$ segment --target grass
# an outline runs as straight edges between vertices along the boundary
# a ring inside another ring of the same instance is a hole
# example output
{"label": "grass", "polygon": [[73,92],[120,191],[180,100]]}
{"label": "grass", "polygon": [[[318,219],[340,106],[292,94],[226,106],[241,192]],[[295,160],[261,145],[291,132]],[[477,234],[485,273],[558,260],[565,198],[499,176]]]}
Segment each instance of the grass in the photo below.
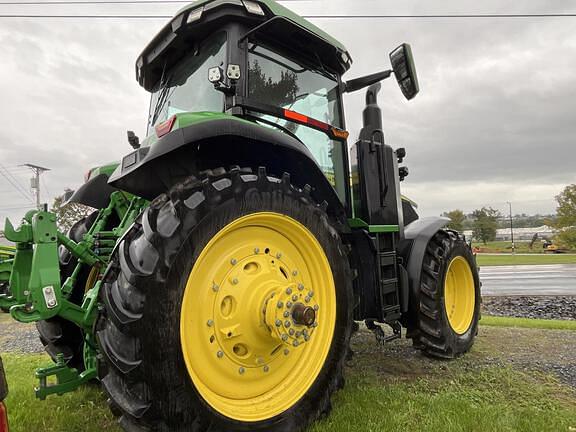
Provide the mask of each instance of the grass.
{"label": "grass", "polygon": [[[567,431],[576,425],[576,396],[548,376],[534,376],[506,367],[491,366],[469,370],[458,360],[446,366],[447,372],[443,375],[418,377],[407,382],[384,382],[372,366],[359,364],[349,370],[346,388],[334,397],[332,415],[312,426],[311,432],[376,431],[419,430],[451,432],[464,431]],[[3,354],[11,392],[7,401],[12,432],[27,432],[33,430],[51,432],[95,432],[99,431],[116,432],[120,431],[97,387],[89,387],[61,397],[51,397],[44,401],[35,401],[32,389],[35,383],[31,371],[49,361],[45,355],[25,355]]]}
{"label": "grass", "polygon": [[483,315],[480,324],[486,326],[503,327],[526,328],[551,329],[560,330],[572,330],[576,331],[576,321],[564,320],[556,320],[536,319],[526,318],[502,317]]}
{"label": "grass", "polygon": [[34,377],[34,369],[51,364],[51,360],[46,355],[32,354],[2,354],[2,359],[5,367],[9,389],[9,393],[6,403],[9,415],[10,432],[27,432],[31,431],[60,432],[93,432],[105,430],[109,432],[119,432],[120,430],[116,425],[116,421],[110,413],[104,397],[97,385],[88,385],[74,392],[59,396],[52,396],[41,402],[35,398],[33,389],[37,382]]}
{"label": "grass", "polygon": [[496,255],[489,255],[477,254],[477,262],[479,266],[493,266],[516,265],[538,265],[561,264],[576,264],[576,254],[567,255],[563,254],[517,255],[506,254]]}

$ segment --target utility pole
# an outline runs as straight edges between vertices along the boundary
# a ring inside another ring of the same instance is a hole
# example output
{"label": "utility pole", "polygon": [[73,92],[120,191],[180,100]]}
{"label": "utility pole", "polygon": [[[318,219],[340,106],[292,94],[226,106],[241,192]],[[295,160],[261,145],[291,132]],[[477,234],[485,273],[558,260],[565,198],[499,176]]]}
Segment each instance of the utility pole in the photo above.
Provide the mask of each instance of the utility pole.
{"label": "utility pole", "polygon": [[35,192],[36,198],[36,205],[39,210],[41,208],[40,199],[40,175],[44,172],[49,171],[50,169],[42,167],[32,164],[23,164],[28,167],[34,172],[34,176],[31,180],[31,189]]}
{"label": "utility pole", "polygon": [[514,239],[513,224],[512,209],[511,202],[507,202],[507,203],[509,206],[509,212],[510,228],[511,236],[512,250],[512,254],[515,254],[515,244]]}

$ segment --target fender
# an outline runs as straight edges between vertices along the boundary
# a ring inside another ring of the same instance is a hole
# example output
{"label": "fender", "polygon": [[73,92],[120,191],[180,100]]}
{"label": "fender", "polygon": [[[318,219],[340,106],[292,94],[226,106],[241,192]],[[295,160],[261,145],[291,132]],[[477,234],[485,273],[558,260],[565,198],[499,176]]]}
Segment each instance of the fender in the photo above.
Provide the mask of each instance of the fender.
{"label": "fender", "polygon": [[[407,270],[409,277],[410,299],[409,298],[410,309],[414,310],[413,308],[419,300],[419,294],[423,261],[427,246],[430,240],[438,231],[449,223],[450,219],[443,217],[428,217],[415,220],[405,228],[405,237],[401,241],[399,245],[399,255],[403,257],[405,263],[407,263]],[[415,314],[408,314],[413,316]]]}
{"label": "fender", "polygon": [[171,132],[149,146],[140,148],[125,156],[120,164],[108,181],[114,187],[142,197],[151,200],[168,190],[173,185],[191,175],[197,175],[205,170],[221,167],[228,168],[235,165],[256,169],[260,166],[265,166],[270,174],[280,176],[285,172],[290,173],[292,183],[300,187],[308,184],[314,187],[312,197],[318,202],[327,201],[328,211],[344,224],[346,220],[346,211],[336,192],[325,176],[307,147],[299,140],[281,132],[261,126],[249,121],[221,113],[191,113],[178,116],[177,122],[183,126]]}
{"label": "fender", "polygon": [[117,189],[108,184],[109,175],[102,173],[92,178],[78,188],[66,202],[66,204],[71,203],[78,203],[98,209],[104,208],[109,204],[110,196]]}

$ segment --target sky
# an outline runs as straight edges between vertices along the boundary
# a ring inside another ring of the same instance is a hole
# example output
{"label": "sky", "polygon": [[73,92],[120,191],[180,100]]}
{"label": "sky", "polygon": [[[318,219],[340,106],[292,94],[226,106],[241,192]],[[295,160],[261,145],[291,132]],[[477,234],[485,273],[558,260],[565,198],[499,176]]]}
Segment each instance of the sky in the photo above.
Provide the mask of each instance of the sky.
{"label": "sky", "polygon": [[[416,99],[406,102],[393,78],[383,82],[380,98],[387,144],[406,148],[410,174],[402,184],[402,192],[417,202],[422,216],[438,215],[458,207],[466,212],[488,205],[507,213],[511,201],[514,213],[547,214],[555,212],[554,197],[567,185],[576,182],[576,17],[555,18],[425,19],[315,19],[311,20],[346,45],[355,63],[345,77],[349,79],[389,68],[388,53],[403,41],[412,44],[421,90]],[[131,150],[126,139],[126,130],[133,130],[143,139],[150,96],[135,81],[134,63],[139,53],[164,24],[165,20],[116,20],[0,19],[0,221],[7,217],[18,219],[33,203],[30,193],[30,170],[20,165],[30,163],[50,168],[42,177],[42,202],[50,202],[66,188],[78,188],[88,168],[119,159]],[[557,13],[576,12],[576,6],[567,1],[521,0],[479,2],[470,0],[418,1],[342,0],[295,0],[282,3],[301,14],[392,14]],[[183,5],[168,2],[158,5],[0,5],[0,14],[174,14]],[[364,91],[345,96],[346,122],[353,138],[361,127]]]}

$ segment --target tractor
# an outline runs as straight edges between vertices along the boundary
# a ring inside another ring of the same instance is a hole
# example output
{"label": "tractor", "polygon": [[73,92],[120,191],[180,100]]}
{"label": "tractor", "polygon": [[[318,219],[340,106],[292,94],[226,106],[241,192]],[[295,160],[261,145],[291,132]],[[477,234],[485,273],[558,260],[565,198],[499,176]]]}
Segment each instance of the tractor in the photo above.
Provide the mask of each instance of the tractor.
{"label": "tractor", "polygon": [[[400,183],[408,174],[404,148],[393,148],[385,142],[378,99],[382,81],[394,75],[406,99],[416,97],[419,87],[410,45],[404,43],[390,53],[391,69],[349,80],[342,78],[353,62],[344,45],[308,21],[272,0],[199,0],[180,10],[155,36],[136,61],[136,80],[151,96],[146,139],[127,132],[132,149],[120,161],[91,169],[84,183],[68,199],[96,209],[65,233],[58,231],[56,216],[45,207],[27,213],[17,228],[7,219],[4,236],[16,245],[2,262],[0,307],[18,321],[36,323],[41,340],[54,363],[36,371],[38,399],[71,391],[88,382],[100,382],[124,431],[301,431],[330,411],[332,394],[344,386],[344,371],[352,333],[363,321],[380,344],[406,335],[425,355],[453,359],[471,349],[480,319],[480,283],[474,256],[462,236],[446,227],[447,218],[420,218],[415,204],[400,193]],[[342,95],[366,88],[363,126],[356,142],[348,143]]]}

